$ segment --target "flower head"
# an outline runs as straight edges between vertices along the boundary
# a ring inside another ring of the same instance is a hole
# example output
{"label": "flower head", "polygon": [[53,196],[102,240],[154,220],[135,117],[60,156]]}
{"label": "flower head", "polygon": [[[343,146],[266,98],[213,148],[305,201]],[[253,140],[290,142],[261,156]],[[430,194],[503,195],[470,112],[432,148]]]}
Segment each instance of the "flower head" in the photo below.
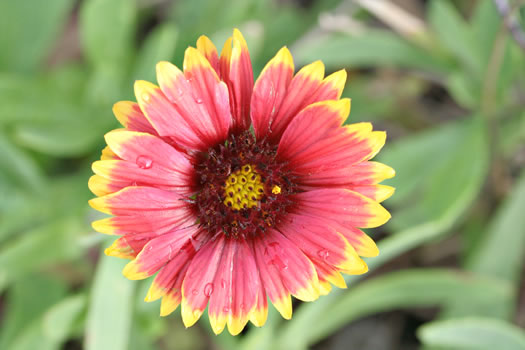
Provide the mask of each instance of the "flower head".
{"label": "flower head", "polygon": [[347,76],[343,69],[324,78],[324,65],[318,60],[295,73],[291,53],[284,47],[268,62],[254,85],[250,57],[246,43],[239,30],[234,30],[233,36],[227,40],[219,57],[216,48],[206,36],[198,39],[196,47],[186,49],[182,71],[168,62],[157,63],[158,86],[141,80],[135,83],[136,102],[117,102],[113,111],[124,128],[109,132],[105,137],[108,146],[103,150],[101,160],[94,162],[89,187],[98,197],[90,201],[91,207],[114,216],[92,223],[97,231],[121,236],[104,252],[108,255],[131,259],[122,273],[130,279],[143,279],[156,274],[146,298],[148,302],[162,298],[160,315],[168,315],[180,305],[184,325],[191,326],[198,320],[207,306],[213,332],[220,333],[227,326],[231,334],[238,334],[249,320],[258,327],[266,323],[268,298],[285,319],[292,316],[291,295],[303,301],[311,301],[330,291],[332,284],[344,289],[345,283],[340,273],[361,274],[368,270],[362,258],[378,255],[376,244],[359,228],[376,227],[386,222],[391,215],[378,203],[393,194],[393,188],[377,184],[395,173],[390,167],[369,160],[384,146],[385,132],[373,131],[369,122],[342,126],[350,111],[350,99],[339,99]]}

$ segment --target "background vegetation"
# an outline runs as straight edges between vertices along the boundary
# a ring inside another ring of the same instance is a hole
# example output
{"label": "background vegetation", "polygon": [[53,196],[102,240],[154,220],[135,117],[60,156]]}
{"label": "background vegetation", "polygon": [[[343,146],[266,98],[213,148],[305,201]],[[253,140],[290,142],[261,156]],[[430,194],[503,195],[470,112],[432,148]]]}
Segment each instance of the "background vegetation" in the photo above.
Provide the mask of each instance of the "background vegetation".
{"label": "background vegetation", "polygon": [[[498,1],[500,12],[491,0],[446,1],[320,0],[283,1],[233,0],[150,1],[146,0],[1,0],[0,5],[0,207],[0,349],[86,349],[91,350],[236,349],[525,349],[525,290],[524,286],[525,216],[525,50],[518,45],[525,21],[523,1]],[[367,260],[372,271],[363,277],[348,277],[349,289],[337,290],[314,303],[297,304],[292,321],[283,321],[272,308],[265,328],[249,328],[241,337],[213,336],[205,319],[202,325],[184,331],[178,310],[168,318],[159,318],[159,303],[143,303],[149,281],[130,282],[120,274],[125,261],[100,255],[101,246],[110,244],[104,235],[94,233],[88,224],[99,216],[87,206],[90,165],[101,153],[104,133],[118,126],[110,111],[114,101],[131,98],[134,79],[154,80],[154,64],[162,59],[181,65],[183,52],[201,34],[209,34],[219,47],[235,26],[241,28],[248,41],[256,75],[282,45],[290,46],[297,67],[321,58],[330,72],[345,67],[350,75],[344,95],[353,99],[350,121],[372,121],[377,129],[388,130],[389,140],[379,159],[397,169],[397,177],[389,182],[397,188],[397,194],[384,204],[393,212],[393,218],[384,228],[371,231],[381,250],[380,257]]]}

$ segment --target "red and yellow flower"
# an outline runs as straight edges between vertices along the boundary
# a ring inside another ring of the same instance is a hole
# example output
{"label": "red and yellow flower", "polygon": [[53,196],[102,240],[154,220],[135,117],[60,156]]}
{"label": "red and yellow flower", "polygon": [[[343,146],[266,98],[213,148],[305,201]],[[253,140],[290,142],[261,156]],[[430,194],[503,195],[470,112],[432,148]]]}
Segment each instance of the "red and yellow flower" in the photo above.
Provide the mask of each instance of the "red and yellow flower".
{"label": "red and yellow flower", "polygon": [[92,223],[96,231],[121,236],[105,251],[107,255],[130,259],[123,272],[130,279],[143,279],[156,274],[146,298],[148,302],[161,299],[161,315],[168,315],[180,305],[184,324],[189,327],[197,321],[207,307],[213,332],[220,333],[227,326],[231,334],[238,334],[250,320],[257,327],[266,323],[268,298],[286,320],[292,316],[291,295],[303,301],[312,301],[331,290],[331,284],[344,289],[345,283],[341,274],[363,274],[368,267],[361,257],[372,257],[378,254],[377,246],[360,228],[376,227],[385,223],[391,216],[379,203],[393,194],[393,188],[378,183],[395,175],[392,168],[371,160],[385,143],[386,132],[373,131],[371,123],[343,124],[350,111],[350,99],[340,99],[346,78],[344,69],[324,77],[324,65],[319,61],[307,65],[294,74],[294,64],[289,50],[285,46],[268,62],[254,85],[251,61],[246,43],[239,30],[234,30],[233,36],[227,40],[220,55],[208,37],[200,37],[195,48],[186,49],[182,71],[167,61],[157,64],[158,86],[145,81],[135,82],[136,103],[124,101],[114,104],[114,113],[124,127],[105,134],[107,144],[100,161],[94,162],[89,187],[98,197],[90,201],[91,207],[113,216]]}

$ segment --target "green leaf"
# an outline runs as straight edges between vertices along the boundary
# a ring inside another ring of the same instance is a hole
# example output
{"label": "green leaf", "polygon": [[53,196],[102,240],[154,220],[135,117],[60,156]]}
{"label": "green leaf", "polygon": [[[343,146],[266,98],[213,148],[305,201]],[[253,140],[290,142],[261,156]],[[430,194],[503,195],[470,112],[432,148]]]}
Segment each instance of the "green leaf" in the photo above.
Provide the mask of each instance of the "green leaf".
{"label": "green leaf", "polygon": [[389,225],[396,229],[403,229],[434,220],[450,210],[451,204],[464,193],[472,191],[470,201],[473,201],[483,182],[488,169],[488,149],[486,139],[486,131],[484,121],[476,116],[464,121],[453,123],[438,129],[405,138],[394,144],[379,156],[380,160],[396,169],[396,177],[384,182],[398,188],[400,198],[393,199],[390,203],[402,209],[397,211]]}
{"label": "green leaf", "polygon": [[431,322],[421,327],[418,331],[418,336],[425,345],[436,346],[443,348],[462,350],[490,350],[494,349],[517,350],[521,350],[525,349],[525,334],[523,330],[509,323],[497,320],[485,318],[468,318],[464,319],[459,319]]}
{"label": "green leaf", "polygon": [[22,0],[14,1],[0,1],[0,8],[0,47],[4,48],[0,53],[0,71],[34,72],[42,64],[59,35],[60,30],[64,27],[74,3],[70,0],[48,0],[44,1]]}
{"label": "green leaf", "polygon": [[80,255],[81,251],[77,236],[80,230],[79,223],[72,218],[68,218],[48,223],[24,233],[21,237],[11,240],[0,248],[0,291],[4,289],[7,285],[20,279],[31,273],[39,271],[44,267],[59,262],[74,258]]}
{"label": "green leaf", "polygon": [[86,296],[82,294],[78,294],[67,297],[47,310],[43,318],[43,332],[46,337],[60,344],[66,341],[71,334],[77,320],[85,309],[87,302]]}
{"label": "green leaf", "polygon": [[140,80],[155,81],[155,67],[157,62],[164,60],[171,61],[174,55],[178,35],[178,31],[175,25],[170,23],[166,23],[160,25],[153,30],[146,39],[140,51],[135,63],[134,73],[132,77],[135,80],[142,79]]}
{"label": "green leaf", "polygon": [[80,12],[80,33],[85,53],[92,64],[96,66],[120,70],[128,64],[133,56],[133,44],[137,12],[136,0],[88,0],[83,2]]}
{"label": "green leaf", "polygon": [[511,282],[517,286],[522,276],[523,266],[525,262],[525,215],[522,214],[525,207],[525,171],[522,171],[521,175],[502,205],[489,223],[487,235],[470,258],[467,264],[468,268],[477,273],[495,277]]}
{"label": "green leaf", "polygon": [[317,60],[322,60],[329,69],[352,66],[350,67],[392,66],[423,69],[436,73],[444,73],[447,69],[447,64],[394,34],[390,32],[381,30],[371,30],[357,36],[335,34],[311,40],[306,44],[293,49],[294,58],[299,66]]}
{"label": "green leaf", "polygon": [[470,29],[472,32],[472,37],[476,39],[476,43],[482,64],[485,68],[490,58],[493,48],[494,42],[501,27],[501,18],[497,10],[493,1],[479,1],[472,16]]}
{"label": "green leaf", "polygon": [[102,252],[97,268],[91,292],[85,332],[85,346],[86,350],[124,350],[128,349],[132,321],[133,299],[133,294],[136,283],[125,278],[121,272],[126,262],[120,259],[113,257],[105,256]]}
{"label": "green leaf", "polygon": [[[2,326],[0,329],[0,349],[14,349],[13,343],[35,343],[34,347],[27,347],[24,349],[43,349],[45,344],[49,344],[49,342],[42,338],[40,317],[48,307],[59,301],[66,294],[66,287],[62,282],[46,277],[41,274],[34,274],[21,279],[8,290],[5,306],[6,310],[2,317]],[[39,334],[42,347],[38,346],[38,338],[34,337]],[[24,347],[17,346],[19,349]]]}
{"label": "green leaf", "polygon": [[2,155],[2,159],[0,162],[0,184],[5,181],[5,185],[9,187],[16,185],[31,191],[38,193],[42,193],[45,186],[46,182],[41,170],[33,159],[25,152],[12,144],[4,133],[0,129],[0,154]]}
{"label": "green leaf", "polygon": [[482,77],[483,69],[483,63],[479,56],[476,45],[476,41],[468,25],[458,12],[448,0],[433,0],[430,4],[428,18],[431,27],[436,34],[438,39],[469,71],[475,77]]}
{"label": "green leaf", "polygon": [[[512,290],[506,285],[496,283],[491,279],[482,278],[456,271],[433,269],[421,269],[395,272],[363,282],[343,294],[326,308],[323,313],[319,314],[315,321],[303,326],[301,339],[305,345],[312,344],[321,340],[341,327],[356,319],[379,312],[383,312],[406,307],[419,307],[442,306],[458,298],[468,298],[490,303],[491,294],[509,297]],[[280,343],[284,348],[293,342],[297,342],[298,333],[285,333]]]}
{"label": "green leaf", "polygon": [[[103,136],[114,123],[114,119],[110,114],[109,110],[105,113],[98,113],[98,116],[90,119],[88,114],[79,110],[76,114],[71,115],[69,119],[59,122],[54,123],[51,121],[40,123],[20,123],[13,129],[13,137],[19,145],[29,148],[35,151],[58,157],[69,157],[89,154],[101,141]],[[89,112],[93,113],[93,109]],[[104,116],[107,118],[100,118]]]}

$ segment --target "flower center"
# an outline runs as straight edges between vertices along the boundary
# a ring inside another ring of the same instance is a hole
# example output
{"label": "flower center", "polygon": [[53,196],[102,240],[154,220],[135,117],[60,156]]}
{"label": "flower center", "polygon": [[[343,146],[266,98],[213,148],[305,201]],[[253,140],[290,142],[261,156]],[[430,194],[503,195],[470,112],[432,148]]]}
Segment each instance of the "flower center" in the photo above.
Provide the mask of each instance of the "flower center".
{"label": "flower center", "polygon": [[240,169],[231,174],[226,181],[224,189],[225,198],[223,202],[225,205],[235,210],[246,209],[256,207],[265,191],[264,186],[261,181],[261,176],[256,172],[253,165],[246,164]]}
{"label": "flower center", "polygon": [[278,223],[283,214],[292,203],[290,197],[296,190],[291,174],[287,171],[282,163],[276,159],[276,146],[262,142],[257,142],[251,133],[247,131],[239,135],[232,135],[224,144],[220,144],[198,155],[199,162],[195,166],[196,182],[197,186],[195,190],[194,209],[200,225],[206,228],[212,235],[221,232],[232,237],[246,237],[261,234]]}

